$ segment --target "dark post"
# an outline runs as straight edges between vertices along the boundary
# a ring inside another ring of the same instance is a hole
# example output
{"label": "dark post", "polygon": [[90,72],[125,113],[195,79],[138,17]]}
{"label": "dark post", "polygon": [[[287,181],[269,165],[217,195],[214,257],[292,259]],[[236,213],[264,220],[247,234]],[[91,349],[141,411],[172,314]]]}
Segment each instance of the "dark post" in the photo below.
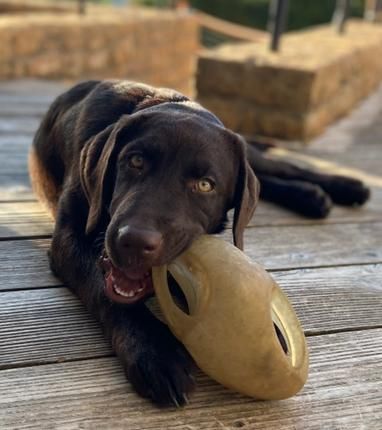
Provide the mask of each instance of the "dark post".
{"label": "dark post", "polygon": [[335,11],[333,15],[333,22],[336,27],[337,27],[337,31],[339,34],[343,34],[345,30],[345,27],[346,21],[349,15],[350,7],[350,0],[337,0],[336,3],[336,7]]}
{"label": "dark post", "polygon": [[270,47],[272,51],[279,51],[280,41],[282,34],[285,30],[287,18],[289,1],[287,0],[271,0],[270,8],[269,11],[268,30],[271,34],[271,45]]}
{"label": "dark post", "polygon": [[78,12],[80,15],[84,15],[86,12],[86,0],[78,0]]}

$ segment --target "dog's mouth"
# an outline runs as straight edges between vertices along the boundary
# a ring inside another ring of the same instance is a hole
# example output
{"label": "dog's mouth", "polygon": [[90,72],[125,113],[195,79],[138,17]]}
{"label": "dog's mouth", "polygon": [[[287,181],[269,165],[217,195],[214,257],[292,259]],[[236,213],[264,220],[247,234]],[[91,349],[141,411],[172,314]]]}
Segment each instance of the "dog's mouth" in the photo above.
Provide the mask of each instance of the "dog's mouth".
{"label": "dog's mouth", "polygon": [[125,304],[133,304],[138,302],[154,293],[151,270],[135,269],[123,269],[116,267],[106,253],[103,253],[99,261],[100,266],[104,274],[104,291],[108,298],[114,302]]}

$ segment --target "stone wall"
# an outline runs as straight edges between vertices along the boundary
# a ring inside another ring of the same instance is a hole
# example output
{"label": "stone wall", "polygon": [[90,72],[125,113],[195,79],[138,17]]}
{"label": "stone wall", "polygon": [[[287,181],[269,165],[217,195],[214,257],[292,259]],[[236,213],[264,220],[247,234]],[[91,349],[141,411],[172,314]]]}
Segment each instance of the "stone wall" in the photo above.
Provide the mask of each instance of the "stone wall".
{"label": "stone wall", "polygon": [[123,78],[141,81],[155,85],[171,87],[190,94],[192,90],[195,71],[195,61],[198,48],[198,24],[191,15],[181,15],[168,11],[151,11],[126,8],[117,12],[113,10],[99,8],[81,17],[75,13],[55,14],[49,13],[15,14],[0,15],[0,79],[20,78],[29,77],[75,80],[89,78]]}
{"label": "stone wall", "polygon": [[338,36],[332,27],[325,26],[285,35],[282,40],[281,53],[271,53],[268,48],[268,41],[251,44],[237,44],[227,45],[210,52],[206,52],[199,57],[197,76],[197,97],[200,102],[219,116],[228,127],[244,134],[258,134],[289,139],[299,139],[306,140],[322,132],[327,125],[346,113],[360,100],[369,94],[382,80],[382,26],[358,21],[348,22],[346,34]]}

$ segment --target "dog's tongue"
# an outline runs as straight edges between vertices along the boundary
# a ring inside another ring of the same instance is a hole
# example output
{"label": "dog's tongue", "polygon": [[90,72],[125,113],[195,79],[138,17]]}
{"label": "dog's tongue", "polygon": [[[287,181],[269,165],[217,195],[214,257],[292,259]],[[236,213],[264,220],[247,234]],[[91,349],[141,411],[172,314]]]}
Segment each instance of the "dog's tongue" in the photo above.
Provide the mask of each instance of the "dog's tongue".
{"label": "dog's tongue", "polygon": [[153,286],[150,272],[135,269],[133,270],[125,270],[115,267],[107,257],[103,257],[101,263],[102,266],[105,272],[105,293],[110,299],[116,302],[130,304],[135,303],[153,292]]}

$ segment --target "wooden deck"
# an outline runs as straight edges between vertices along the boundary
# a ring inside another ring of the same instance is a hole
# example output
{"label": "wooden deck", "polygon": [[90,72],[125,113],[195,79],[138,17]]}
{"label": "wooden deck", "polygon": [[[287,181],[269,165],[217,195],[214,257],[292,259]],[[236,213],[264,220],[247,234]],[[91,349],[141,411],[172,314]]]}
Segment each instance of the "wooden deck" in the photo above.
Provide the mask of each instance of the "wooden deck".
{"label": "wooden deck", "polygon": [[355,169],[353,173],[365,177],[373,187],[373,198],[367,207],[360,209],[336,208],[330,218],[322,222],[307,220],[268,204],[261,204],[246,235],[248,254],[269,269],[291,299],[306,331],[311,359],[309,380],[302,392],[293,398],[277,402],[260,402],[229,392],[202,374],[198,374],[198,386],[188,406],[182,409],[159,409],[134,394],[108,344],[104,341],[99,326],[87,313],[81,303],[49,272],[46,255],[53,224],[36,201],[29,188],[26,165],[27,150],[41,116],[54,96],[64,88],[63,84],[30,82],[6,82],[0,84],[0,418],[0,429],[175,429],[192,430],[203,429],[318,430],[382,430],[382,87],[349,117],[339,122],[302,153],[311,157],[322,157],[332,163],[341,163]]}

